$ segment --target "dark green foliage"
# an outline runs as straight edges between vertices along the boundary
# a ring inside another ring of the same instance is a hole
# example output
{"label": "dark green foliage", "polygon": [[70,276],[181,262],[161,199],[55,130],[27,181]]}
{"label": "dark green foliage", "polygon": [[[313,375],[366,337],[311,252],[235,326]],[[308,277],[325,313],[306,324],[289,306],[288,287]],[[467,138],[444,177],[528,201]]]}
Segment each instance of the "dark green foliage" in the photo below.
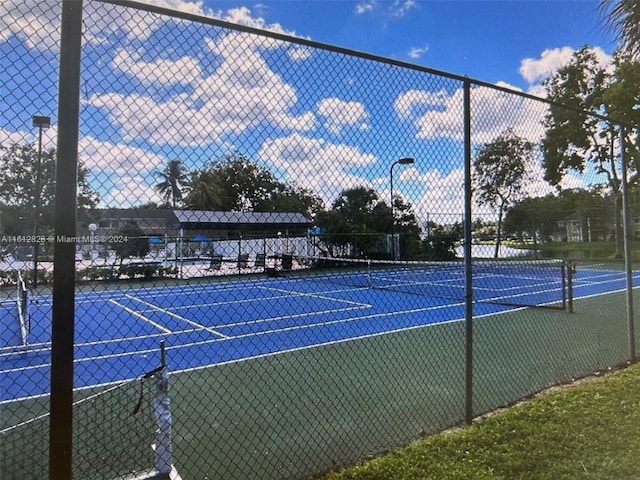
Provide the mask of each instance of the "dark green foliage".
{"label": "dark green foliage", "polygon": [[[53,232],[54,220],[55,172],[57,154],[55,149],[43,150],[39,163],[37,147],[22,144],[0,145],[0,201],[2,228],[4,233],[11,235],[26,235],[34,233],[35,207],[36,198],[38,198],[38,233],[42,235]],[[78,219],[80,223],[87,220],[99,201],[99,197],[89,185],[89,171],[81,162],[78,167],[77,188]],[[36,178],[39,174],[40,188],[36,196]]]}
{"label": "dark green foliage", "polygon": [[429,237],[423,241],[424,247],[424,255],[427,260],[444,261],[455,260],[457,256],[455,251],[457,242],[460,240],[460,235],[455,232],[435,231],[429,235]]}
{"label": "dark green foliage", "polygon": [[640,58],[640,3],[636,0],[600,0],[600,12],[607,27],[615,33],[621,49],[626,51],[636,58]]}
{"label": "dark green foliage", "polygon": [[498,210],[498,219],[494,257],[498,258],[502,234],[502,222],[505,211],[516,201],[520,199],[527,180],[527,166],[532,160],[534,146],[531,142],[519,137],[512,130],[508,130],[493,141],[482,146],[473,162],[474,170],[474,179],[477,201],[482,204],[486,204]]}
{"label": "dark green foliage", "polygon": [[156,177],[161,181],[154,186],[158,192],[162,195],[165,205],[176,208],[183,199],[182,189],[189,184],[189,178],[187,170],[182,161],[178,159],[167,161],[167,163],[163,170],[154,172]]}
{"label": "dark green foliage", "polygon": [[135,222],[128,222],[121,226],[118,231],[114,236],[114,241],[110,242],[110,247],[120,259],[120,261],[127,258],[134,257],[142,258],[148,254],[150,250],[150,243],[148,237],[146,237],[142,229]]}
{"label": "dark green foliage", "polygon": [[388,204],[381,200],[377,192],[373,189],[364,186],[343,190],[341,195],[333,204],[331,210],[319,212],[315,220],[322,232],[320,239],[331,256],[350,256],[362,258],[389,258],[387,238],[393,232],[400,235],[401,259],[415,258],[420,252],[420,228],[411,206],[407,204],[399,197],[394,198],[395,225],[391,210]]}
{"label": "dark green foliage", "polygon": [[[613,69],[601,64],[594,50],[585,46],[576,52],[570,62],[561,68],[545,82],[547,97],[555,103],[550,106],[545,122],[546,132],[542,142],[543,164],[546,180],[557,187],[568,172],[584,172],[589,164],[597,173],[605,175],[613,202],[612,216],[614,220],[616,241],[615,256],[622,256],[621,182],[620,153],[620,131],[616,121],[624,121],[636,125],[640,117],[638,110],[640,103],[640,65],[629,56],[628,52],[619,52],[615,55]],[[640,140],[627,129],[624,135],[629,184],[633,186],[640,180],[639,155]],[[613,122],[609,123],[589,114],[605,115],[612,118]],[[576,108],[571,110],[558,106],[564,104]]]}
{"label": "dark green foliage", "polygon": [[233,153],[213,162],[199,170],[192,172],[185,204],[189,209],[223,211],[289,212],[303,213],[310,218],[322,208],[322,200],[310,191],[281,181],[268,169],[259,165],[241,153]]}

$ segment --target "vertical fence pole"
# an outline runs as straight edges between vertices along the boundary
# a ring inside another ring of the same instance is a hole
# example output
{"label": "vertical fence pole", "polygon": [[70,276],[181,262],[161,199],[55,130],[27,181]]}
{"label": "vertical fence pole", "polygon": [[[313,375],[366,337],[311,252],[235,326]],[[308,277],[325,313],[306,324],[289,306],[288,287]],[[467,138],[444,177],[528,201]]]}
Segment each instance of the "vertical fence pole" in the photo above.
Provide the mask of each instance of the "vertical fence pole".
{"label": "vertical fence pole", "polygon": [[472,210],[472,193],[471,146],[471,119],[470,90],[471,84],[468,78],[464,80],[464,101],[463,105],[464,131],[464,184],[465,196],[464,206],[465,210],[464,221],[464,254],[465,276],[465,420],[467,425],[472,424],[473,414],[473,301],[472,278],[472,238],[471,234],[472,224],[471,214]]}
{"label": "vertical fence pole", "polygon": [[630,216],[628,200],[628,192],[627,171],[625,151],[625,128],[621,124],[620,129],[620,149],[622,198],[623,218],[624,256],[625,261],[626,281],[626,298],[628,329],[629,353],[629,360],[632,364],[636,362],[635,342],[635,334],[633,308],[633,285],[631,244],[631,224],[632,220]]}
{"label": "vertical fence pole", "polygon": [[55,228],[52,324],[51,379],[49,456],[49,478],[53,480],[70,480],[72,476],[72,442],[74,327],[75,241],[57,241],[62,237],[73,238],[76,234],[76,189],[78,146],[82,20],[83,4],[81,0],[63,0],[62,5],[59,82],[57,156],[55,200]]}

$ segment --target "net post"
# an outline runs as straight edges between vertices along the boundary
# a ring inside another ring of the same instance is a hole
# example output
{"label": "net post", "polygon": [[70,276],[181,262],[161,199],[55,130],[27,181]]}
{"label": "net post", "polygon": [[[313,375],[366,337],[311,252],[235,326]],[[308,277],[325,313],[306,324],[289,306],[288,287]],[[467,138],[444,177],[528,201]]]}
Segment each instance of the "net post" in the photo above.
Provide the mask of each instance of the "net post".
{"label": "net post", "polygon": [[576,269],[574,262],[570,261],[567,268],[567,282],[568,298],[569,312],[574,314],[573,299],[573,280]]}
{"label": "net post", "polygon": [[155,470],[162,475],[169,475],[172,469],[172,426],[171,405],[169,393],[169,385],[168,370],[166,360],[166,344],[164,339],[160,344],[161,364],[161,370],[155,374],[155,393],[153,402],[156,421],[155,450]]}
{"label": "net post", "polygon": [[561,268],[561,278],[562,286],[561,284],[562,292],[562,310],[566,312],[567,306],[567,290],[566,271],[567,267],[566,262],[563,258]]}
{"label": "net post", "polygon": [[161,362],[161,367],[165,368],[167,364],[166,363],[166,350],[165,345],[166,347],[166,342],[167,341],[163,340],[160,342]]}
{"label": "net post", "polygon": [[18,269],[16,276],[16,287],[17,285],[16,295],[17,307],[21,346],[26,348],[30,342],[28,338],[31,330],[29,309],[28,308],[28,291],[24,280],[19,270]]}

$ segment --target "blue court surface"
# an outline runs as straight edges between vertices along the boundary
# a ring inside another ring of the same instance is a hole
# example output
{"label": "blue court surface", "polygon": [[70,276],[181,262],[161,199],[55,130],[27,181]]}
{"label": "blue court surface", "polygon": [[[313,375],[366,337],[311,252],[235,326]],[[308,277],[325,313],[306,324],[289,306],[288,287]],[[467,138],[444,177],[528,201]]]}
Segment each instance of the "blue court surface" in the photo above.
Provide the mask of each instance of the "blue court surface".
{"label": "blue court surface", "polygon": [[[109,290],[100,292],[76,294],[75,361],[75,388],[103,385],[129,378],[135,378],[159,365],[159,342],[166,340],[168,362],[172,372],[194,369],[399,331],[464,320],[463,281],[460,271],[428,285],[432,292],[453,292],[456,287],[459,293],[446,295],[411,292],[405,293],[375,287],[342,285],[314,277],[290,278],[239,279],[216,283],[167,287]],[[0,402],[43,395],[49,392],[51,349],[50,339],[51,297],[32,298],[28,346],[21,345],[21,329],[17,318],[15,301],[4,301],[0,306]],[[506,312],[523,307],[516,304],[562,305],[563,278],[550,279],[527,274],[500,279],[494,272],[474,276],[475,317]],[[626,289],[624,271],[584,267],[577,270],[574,281],[574,299]],[[634,283],[640,278],[640,273],[634,272]]]}

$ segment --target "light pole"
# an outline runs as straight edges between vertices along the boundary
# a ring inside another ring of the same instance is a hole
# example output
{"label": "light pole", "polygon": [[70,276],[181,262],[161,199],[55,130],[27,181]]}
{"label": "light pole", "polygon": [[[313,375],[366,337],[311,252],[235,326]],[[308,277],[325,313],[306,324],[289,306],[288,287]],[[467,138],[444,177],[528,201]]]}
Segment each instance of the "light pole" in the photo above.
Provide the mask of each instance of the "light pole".
{"label": "light pole", "polygon": [[392,222],[391,249],[391,254],[392,260],[396,260],[395,241],[395,224],[396,222],[394,210],[394,191],[393,184],[394,186],[393,175],[394,167],[399,164],[402,165],[411,165],[415,163],[415,159],[411,157],[405,157],[407,158],[402,158],[393,162],[390,168],[390,194]]}
{"label": "light pole", "polygon": [[34,115],[32,118],[32,126],[39,128],[38,151],[38,155],[36,167],[34,205],[34,245],[33,258],[34,262],[33,269],[33,277],[32,282],[33,288],[37,288],[37,275],[38,253],[38,239],[39,215],[40,193],[40,177],[42,150],[42,134],[43,130],[49,128],[51,124],[50,117],[46,116]]}
{"label": "light pole", "polygon": [[90,257],[90,265],[93,266],[94,264],[95,241],[95,233],[98,227],[95,223],[88,224],[88,228],[90,232],[90,251],[89,253]]}

